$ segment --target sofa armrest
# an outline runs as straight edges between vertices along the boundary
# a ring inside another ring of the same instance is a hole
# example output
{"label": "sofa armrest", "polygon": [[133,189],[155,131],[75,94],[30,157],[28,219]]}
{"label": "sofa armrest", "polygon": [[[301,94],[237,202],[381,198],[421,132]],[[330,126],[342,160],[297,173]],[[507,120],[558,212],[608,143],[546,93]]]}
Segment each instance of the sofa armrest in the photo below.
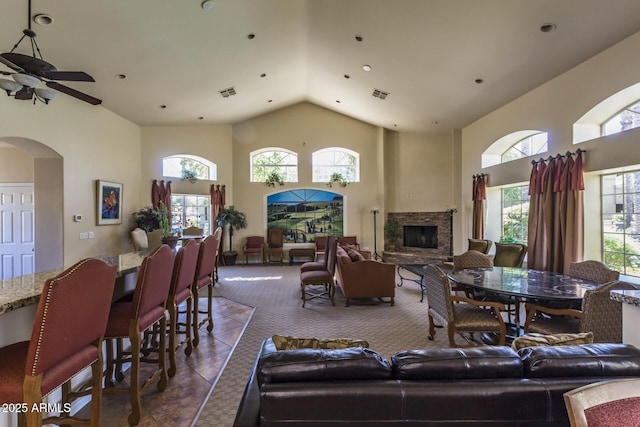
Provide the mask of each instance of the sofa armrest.
{"label": "sofa armrest", "polygon": [[271,339],[267,339],[263,343],[254,363],[248,382],[246,386],[237,411],[233,426],[236,427],[258,427],[260,424],[260,390],[257,377],[259,364],[262,354],[276,350]]}
{"label": "sofa armrest", "polygon": [[337,269],[339,284],[347,298],[395,296],[395,265],[372,260],[368,260],[349,263],[343,263],[338,259]]}

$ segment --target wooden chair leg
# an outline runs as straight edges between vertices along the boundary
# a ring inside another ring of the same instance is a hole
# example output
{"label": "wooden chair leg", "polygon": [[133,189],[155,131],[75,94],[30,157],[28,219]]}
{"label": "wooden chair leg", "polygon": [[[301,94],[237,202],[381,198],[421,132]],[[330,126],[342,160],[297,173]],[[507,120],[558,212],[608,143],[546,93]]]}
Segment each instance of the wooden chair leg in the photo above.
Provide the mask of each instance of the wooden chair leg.
{"label": "wooden chair leg", "polygon": [[[160,334],[159,349],[159,360],[158,358],[160,373],[160,379],[157,387],[159,391],[164,391],[167,385],[168,381],[168,377],[166,367],[166,334]],[[164,316],[160,321],[160,326],[161,330],[166,330],[167,324],[167,320]]]}
{"label": "wooden chair leg", "polygon": [[213,328],[214,328],[213,315],[213,305],[212,301],[213,295],[213,288],[214,286],[213,277],[212,280],[208,285],[208,302],[207,306],[208,324],[207,328],[208,332],[212,332]]}
{"label": "wooden chair leg", "polygon": [[186,304],[185,323],[186,345],[184,352],[188,357],[192,352],[193,348],[192,337],[192,323],[193,297],[191,296],[186,300]]}
{"label": "wooden chair leg", "polygon": [[193,305],[192,314],[192,329],[193,333],[192,340],[193,347],[197,347],[199,343],[199,337],[198,330],[199,318],[198,314],[199,312],[199,291],[197,286],[192,286],[192,296],[193,300],[192,305]]}
{"label": "wooden chair leg", "polygon": [[140,333],[136,327],[130,326],[129,338],[131,342],[131,357],[130,380],[129,389],[130,387],[130,399],[132,411],[128,418],[129,424],[133,426],[139,423],[141,412],[140,389],[139,379],[140,357],[140,348],[141,344]]}
{"label": "wooden chair leg", "polygon": [[176,334],[177,336],[176,329],[178,326],[178,310],[172,297],[171,300],[166,303],[169,305],[169,343],[167,348],[169,355],[169,368],[167,373],[169,377],[174,377],[177,369],[176,364]]}

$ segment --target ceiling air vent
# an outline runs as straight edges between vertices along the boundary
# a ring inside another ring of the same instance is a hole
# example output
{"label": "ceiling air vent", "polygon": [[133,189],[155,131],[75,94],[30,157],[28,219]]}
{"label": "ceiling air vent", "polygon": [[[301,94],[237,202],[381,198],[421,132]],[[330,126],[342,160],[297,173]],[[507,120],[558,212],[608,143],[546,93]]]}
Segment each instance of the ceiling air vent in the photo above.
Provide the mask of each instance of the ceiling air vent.
{"label": "ceiling air vent", "polygon": [[223,98],[226,98],[230,96],[236,95],[236,91],[234,87],[233,87],[219,91]]}
{"label": "ceiling air vent", "polygon": [[384,100],[389,94],[389,93],[378,89],[374,89],[372,95],[377,98]]}

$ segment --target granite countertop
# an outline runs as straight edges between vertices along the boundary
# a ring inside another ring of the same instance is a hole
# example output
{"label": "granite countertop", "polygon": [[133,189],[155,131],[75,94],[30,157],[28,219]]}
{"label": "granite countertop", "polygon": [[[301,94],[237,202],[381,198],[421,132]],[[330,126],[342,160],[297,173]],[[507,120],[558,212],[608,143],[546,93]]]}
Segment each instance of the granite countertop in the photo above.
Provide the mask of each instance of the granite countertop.
{"label": "granite countertop", "polygon": [[[47,279],[53,278],[65,270],[64,268],[59,268],[7,279],[0,280],[0,315],[29,305],[38,303],[42,290]],[[112,265],[118,265],[118,271],[117,275],[120,276],[137,271],[144,258],[150,251],[145,251],[133,252],[114,256],[106,257],[94,257]]]}
{"label": "granite countertop", "polygon": [[640,289],[638,290],[612,290],[610,293],[610,299],[623,303],[640,307]]}

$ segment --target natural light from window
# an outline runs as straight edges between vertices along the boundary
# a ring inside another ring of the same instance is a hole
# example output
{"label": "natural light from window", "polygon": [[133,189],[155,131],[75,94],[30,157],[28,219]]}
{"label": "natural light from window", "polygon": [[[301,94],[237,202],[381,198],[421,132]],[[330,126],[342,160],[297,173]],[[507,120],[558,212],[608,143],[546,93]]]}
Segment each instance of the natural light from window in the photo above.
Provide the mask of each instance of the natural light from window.
{"label": "natural light from window", "polygon": [[209,180],[217,180],[217,165],[210,161],[201,157],[191,155],[181,154],[179,155],[168,156],[163,158],[163,176],[168,177],[176,177],[181,178],[185,177],[185,172],[189,176],[193,176],[198,179]]}
{"label": "natural light from window", "polygon": [[602,129],[603,136],[614,134],[638,127],[640,127],[640,101],[638,101],[627,107],[613,116],[603,124]]}
{"label": "natural light from window", "polygon": [[334,173],[339,173],[349,182],[359,182],[359,153],[348,149],[337,147],[331,147],[315,151],[312,156],[313,182],[328,182]]}
{"label": "natural light from window", "polygon": [[251,153],[250,158],[251,165],[250,172],[251,170],[250,182],[265,182],[270,174],[276,172],[284,182],[298,182],[298,156],[295,152],[281,148],[265,148]]}
{"label": "natural light from window", "polygon": [[528,222],[530,197],[528,193],[529,189],[528,185],[524,186],[511,187],[502,189],[502,236],[500,241],[504,243],[522,243],[526,244],[528,240]]}
{"label": "natural light from window", "polygon": [[497,140],[483,152],[481,159],[483,168],[492,166],[510,161],[527,157],[539,155],[548,151],[548,133],[538,130],[520,130],[504,136]]}

